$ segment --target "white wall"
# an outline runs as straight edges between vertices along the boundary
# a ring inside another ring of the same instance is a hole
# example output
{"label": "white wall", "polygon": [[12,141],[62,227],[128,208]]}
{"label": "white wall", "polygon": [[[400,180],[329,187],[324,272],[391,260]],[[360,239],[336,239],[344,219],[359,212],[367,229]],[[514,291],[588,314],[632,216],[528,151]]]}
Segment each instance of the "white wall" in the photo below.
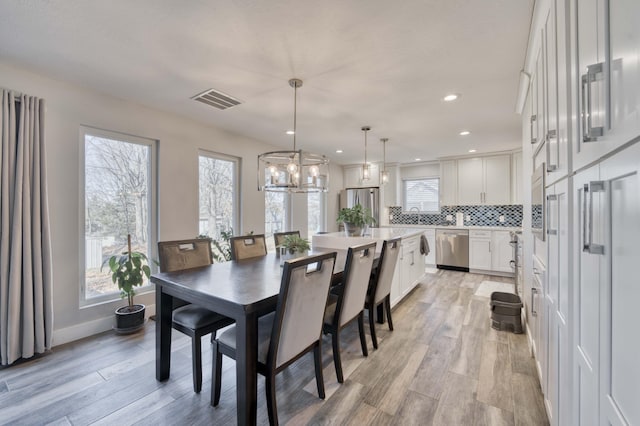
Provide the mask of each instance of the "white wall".
{"label": "white wall", "polygon": [[[113,311],[123,304],[121,300],[83,308],[79,307],[79,282],[83,273],[80,269],[80,244],[83,232],[79,199],[81,189],[80,126],[89,126],[158,140],[158,200],[159,240],[168,240],[195,237],[198,233],[198,149],[204,149],[241,158],[241,231],[264,232],[264,194],[257,191],[256,158],[259,153],[274,150],[273,146],[198,123],[182,117],[102,94],[74,85],[42,76],[0,61],[0,87],[46,99],[45,130],[53,259],[54,311],[54,345],[110,329],[113,321]],[[336,223],[331,200],[342,185],[341,171],[336,174],[334,165],[331,185],[338,184],[329,194],[328,225]],[[154,295],[153,291],[137,296],[137,301],[147,305],[151,314],[154,310]],[[306,208],[303,217],[292,222],[306,224]]]}

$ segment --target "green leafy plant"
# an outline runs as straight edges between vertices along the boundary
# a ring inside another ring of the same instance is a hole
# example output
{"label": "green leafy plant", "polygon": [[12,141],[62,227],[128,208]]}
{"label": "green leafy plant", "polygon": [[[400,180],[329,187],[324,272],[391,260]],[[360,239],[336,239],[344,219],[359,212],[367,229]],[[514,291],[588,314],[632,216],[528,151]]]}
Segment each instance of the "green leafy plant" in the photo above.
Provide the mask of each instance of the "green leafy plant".
{"label": "green leafy plant", "polygon": [[310,244],[308,240],[292,234],[284,236],[282,242],[278,247],[279,248],[283,247],[291,254],[298,252],[304,252],[310,249]]}
{"label": "green leafy plant", "polygon": [[344,222],[345,223],[349,223],[358,226],[370,225],[375,223],[375,220],[371,214],[370,209],[364,209],[361,204],[356,204],[354,207],[341,209],[338,215],[337,220],[338,223]]}
{"label": "green leafy plant", "polygon": [[148,279],[151,273],[147,257],[143,252],[132,251],[131,246],[131,237],[129,233],[127,236],[127,245],[128,249],[120,255],[113,255],[101,265],[103,266],[107,263],[112,274],[112,282],[117,283],[122,298],[127,298],[129,308],[133,308],[134,287],[143,285],[145,275]]}

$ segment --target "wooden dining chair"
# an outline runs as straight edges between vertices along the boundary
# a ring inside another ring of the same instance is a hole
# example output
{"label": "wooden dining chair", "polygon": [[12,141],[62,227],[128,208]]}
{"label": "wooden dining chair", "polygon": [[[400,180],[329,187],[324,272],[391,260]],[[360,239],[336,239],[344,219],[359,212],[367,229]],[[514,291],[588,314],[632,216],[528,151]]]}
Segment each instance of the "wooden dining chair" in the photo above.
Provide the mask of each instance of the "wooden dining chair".
{"label": "wooden dining chair", "polygon": [[[193,383],[194,392],[200,393],[202,385],[201,337],[211,333],[211,340],[215,341],[216,331],[233,323],[232,319],[196,305],[179,303],[175,303],[172,315],[172,327],[177,330],[191,337],[192,341],[192,361]],[[158,242],[159,262],[160,272],[166,272],[178,271],[212,264],[211,239],[190,239],[184,240]]]}
{"label": "wooden dining chair", "polygon": [[285,237],[289,235],[294,235],[300,237],[300,231],[289,231],[285,232],[275,233],[273,234],[275,246],[276,248],[282,244],[283,242]]}
{"label": "wooden dining chair", "polygon": [[376,242],[351,247],[348,250],[342,283],[332,289],[325,311],[323,332],[332,334],[333,356],[337,379],[340,384],[344,382],[340,351],[340,330],[353,321],[357,319],[358,323],[360,339],[363,356],[368,356],[367,344],[364,329],[364,305],[375,255]]}
{"label": "wooden dining chair", "polygon": [[393,325],[391,313],[390,298],[391,286],[401,245],[401,238],[387,240],[383,242],[382,249],[379,261],[378,267],[374,272],[371,277],[370,283],[366,298],[365,307],[368,311],[370,331],[374,349],[378,349],[378,344],[375,331],[375,327],[374,312],[379,305],[384,303],[389,329],[393,332]]}
{"label": "wooden dining chair", "polygon": [[231,250],[231,260],[241,260],[255,257],[264,256],[267,254],[266,244],[264,234],[254,235],[239,236],[230,238],[229,242]]}
{"label": "wooden dining chair", "polygon": [[[321,334],[324,314],[336,257],[335,251],[284,262],[281,284],[275,312],[260,317],[258,321],[257,366],[258,373],[264,375],[269,422],[273,425],[278,425],[276,400],[275,375],[308,352],[313,349],[318,396],[323,400],[325,396],[322,368]],[[213,360],[211,405],[217,406],[220,398],[222,365],[222,353],[235,360],[236,354],[236,329],[234,325],[222,333],[214,343]]]}

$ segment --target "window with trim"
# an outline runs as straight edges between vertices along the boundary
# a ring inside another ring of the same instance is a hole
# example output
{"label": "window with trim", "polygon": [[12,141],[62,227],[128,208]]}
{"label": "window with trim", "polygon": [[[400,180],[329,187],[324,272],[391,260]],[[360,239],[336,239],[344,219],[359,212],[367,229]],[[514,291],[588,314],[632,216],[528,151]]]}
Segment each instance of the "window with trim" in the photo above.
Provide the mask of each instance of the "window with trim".
{"label": "window with trim", "polygon": [[84,184],[82,188],[84,235],[82,247],[85,254],[83,267],[84,271],[81,287],[81,297],[83,302],[94,303],[120,298],[117,284],[113,283],[108,268],[101,268],[104,261],[111,256],[126,251],[127,235],[131,235],[133,250],[143,252],[152,260],[156,240],[156,196],[155,175],[156,141],[117,133],[88,128],[82,128],[81,138],[84,155]]}
{"label": "window with trim", "polygon": [[403,179],[403,207],[404,211],[408,211],[417,209],[421,212],[440,213],[439,198],[439,178]]}
{"label": "window with trim", "polygon": [[208,236],[214,239],[220,239],[222,232],[238,232],[239,162],[239,158],[209,152],[201,151],[199,157],[199,234]]}
{"label": "window with trim", "polygon": [[324,230],[326,219],[326,193],[319,192],[307,193],[307,219],[308,223],[307,234],[309,237]]}
{"label": "window with trim", "polygon": [[287,228],[287,213],[289,205],[289,198],[288,194],[279,192],[271,192],[265,191],[265,236],[268,250],[275,250],[275,245],[272,237],[275,232],[284,232]]}

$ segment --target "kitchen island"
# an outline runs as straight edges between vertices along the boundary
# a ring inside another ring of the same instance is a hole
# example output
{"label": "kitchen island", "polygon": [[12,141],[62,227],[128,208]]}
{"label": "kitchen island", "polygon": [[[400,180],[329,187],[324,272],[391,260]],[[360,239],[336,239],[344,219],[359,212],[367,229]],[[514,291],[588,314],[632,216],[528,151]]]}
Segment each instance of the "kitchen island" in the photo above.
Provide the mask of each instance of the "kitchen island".
{"label": "kitchen island", "polygon": [[420,251],[420,238],[425,230],[420,228],[370,228],[364,237],[347,237],[344,232],[336,232],[311,236],[313,248],[344,249],[354,246],[371,242],[377,242],[376,251],[381,251],[383,241],[396,238],[401,238],[401,249],[397,262],[391,290],[391,303],[392,307],[411,291],[423,278],[425,274],[425,263],[424,256]]}

